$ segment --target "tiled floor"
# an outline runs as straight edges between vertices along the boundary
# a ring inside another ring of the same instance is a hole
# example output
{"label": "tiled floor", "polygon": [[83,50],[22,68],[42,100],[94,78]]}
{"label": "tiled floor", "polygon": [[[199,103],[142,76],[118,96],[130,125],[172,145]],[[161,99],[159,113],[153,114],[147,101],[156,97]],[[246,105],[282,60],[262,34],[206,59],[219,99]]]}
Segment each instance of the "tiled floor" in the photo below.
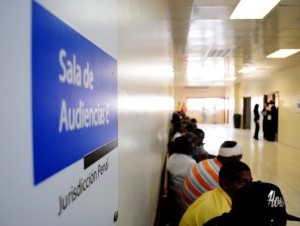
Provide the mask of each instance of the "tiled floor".
{"label": "tiled floor", "polygon": [[[253,139],[253,131],[241,129],[236,129],[228,125],[199,125],[199,128],[203,129],[205,133],[205,147],[207,151],[213,154],[217,154],[219,146],[226,140],[234,140],[243,145],[243,156],[242,161],[248,164],[251,169],[254,180],[259,180],[273,183],[280,187],[286,202],[287,210],[290,214],[296,215],[300,217],[300,150],[285,145],[278,142],[270,142],[263,139],[262,134],[260,134],[260,138],[258,141]],[[300,226],[300,222],[289,222],[287,226]]]}

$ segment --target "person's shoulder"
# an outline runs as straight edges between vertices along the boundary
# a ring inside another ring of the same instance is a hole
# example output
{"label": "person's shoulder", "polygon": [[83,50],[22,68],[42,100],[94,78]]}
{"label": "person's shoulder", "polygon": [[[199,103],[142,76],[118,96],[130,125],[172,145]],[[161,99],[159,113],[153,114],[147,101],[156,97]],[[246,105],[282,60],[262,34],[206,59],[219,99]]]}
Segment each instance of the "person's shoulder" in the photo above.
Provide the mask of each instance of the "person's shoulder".
{"label": "person's shoulder", "polygon": [[234,226],[235,224],[234,225],[231,219],[229,214],[227,213],[225,213],[220,216],[215,217],[210,220],[203,225],[204,226]]}
{"label": "person's shoulder", "polygon": [[212,158],[208,158],[201,161],[203,166],[204,167],[206,168],[207,167],[211,168],[212,167],[218,166],[221,167],[221,163],[216,156]]}
{"label": "person's shoulder", "polygon": [[211,158],[208,158],[206,159],[201,160],[198,164],[199,166],[203,167],[207,164],[215,160]]}
{"label": "person's shoulder", "polygon": [[199,202],[201,199],[201,203],[204,203],[209,206],[212,206],[213,210],[215,208],[215,204],[214,200],[216,200],[216,196],[221,197],[219,189],[219,185],[218,187],[216,187],[211,190],[209,190],[203,193],[197,200],[200,199]]}
{"label": "person's shoulder", "polygon": [[177,157],[177,153],[173,153],[173,154],[169,156],[168,161],[169,162],[170,162],[174,161]]}
{"label": "person's shoulder", "polygon": [[168,158],[167,163],[167,169],[170,169],[170,167],[173,167],[175,163],[176,164],[177,164],[179,157],[177,153],[174,153]]}
{"label": "person's shoulder", "polygon": [[[231,199],[229,195],[224,190],[221,186],[216,186],[218,187],[215,187],[212,191],[215,198],[216,200],[216,198],[221,201],[224,201],[228,203],[231,203]],[[231,204],[230,205],[231,207]]]}
{"label": "person's shoulder", "polygon": [[184,155],[182,158],[185,160],[183,161],[187,163],[186,164],[190,165],[192,167],[197,164],[196,160],[191,157],[187,155]]}
{"label": "person's shoulder", "polygon": [[206,158],[208,159],[204,159],[199,162],[198,162],[196,166],[198,171],[203,172],[201,171],[206,172],[208,170],[210,170],[211,166],[216,164],[216,160],[215,159],[217,158]]}
{"label": "person's shoulder", "polygon": [[218,186],[214,187],[214,188],[203,193],[201,196],[202,197],[206,199],[211,199],[209,198],[215,199],[216,196],[220,197],[224,196],[224,192],[227,193],[219,186]]}

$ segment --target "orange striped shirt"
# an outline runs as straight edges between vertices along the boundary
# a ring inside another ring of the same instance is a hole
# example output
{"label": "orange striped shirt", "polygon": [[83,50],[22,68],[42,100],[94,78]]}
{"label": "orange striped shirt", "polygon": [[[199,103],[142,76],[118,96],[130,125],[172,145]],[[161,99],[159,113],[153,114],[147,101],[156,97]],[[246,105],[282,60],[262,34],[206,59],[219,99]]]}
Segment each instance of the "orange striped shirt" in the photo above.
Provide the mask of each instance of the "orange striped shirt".
{"label": "orange striped shirt", "polygon": [[202,161],[201,161],[191,169],[188,175],[185,179],[184,185],[182,191],[182,198],[185,206],[183,207],[187,208],[190,205],[200,196],[205,192],[213,189],[219,185],[219,179],[218,177],[219,171],[222,165],[220,161],[216,158],[212,159],[206,159]]}

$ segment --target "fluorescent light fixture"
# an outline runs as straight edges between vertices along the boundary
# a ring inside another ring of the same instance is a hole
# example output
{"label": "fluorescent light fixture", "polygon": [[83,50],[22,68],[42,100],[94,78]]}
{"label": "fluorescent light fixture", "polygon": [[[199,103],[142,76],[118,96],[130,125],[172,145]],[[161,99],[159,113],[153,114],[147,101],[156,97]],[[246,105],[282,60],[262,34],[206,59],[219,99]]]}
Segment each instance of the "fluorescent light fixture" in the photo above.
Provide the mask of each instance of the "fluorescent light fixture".
{"label": "fluorescent light fixture", "polygon": [[241,0],[233,12],[230,17],[230,19],[262,19],[278,4],[280,0]]}
{"label": "fluorescent light fixture", "polygon": [[296,53],[300,51],[300,49],[280,49],[267,56],[267,58],[285,58]]}
{"label": "fluorescent light fixture", "polygon": [[257,68],[249,66],[250,67],[245,67],[238,71],[239,73],[248,74],[246,73],[251,73],[255,71],[256,71]]}

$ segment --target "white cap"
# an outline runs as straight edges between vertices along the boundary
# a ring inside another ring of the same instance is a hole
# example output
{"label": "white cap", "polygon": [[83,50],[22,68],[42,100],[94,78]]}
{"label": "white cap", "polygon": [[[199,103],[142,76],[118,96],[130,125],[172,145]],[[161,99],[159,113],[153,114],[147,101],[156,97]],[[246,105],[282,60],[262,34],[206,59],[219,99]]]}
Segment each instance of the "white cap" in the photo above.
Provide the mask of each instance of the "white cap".
{"label": "white cap", "polygon": [[221,146],[219,150],[219,154],[217,155],[224,157],[230,157],[235,156],[242,155],[242,146],[234,141],[225,141]]}

